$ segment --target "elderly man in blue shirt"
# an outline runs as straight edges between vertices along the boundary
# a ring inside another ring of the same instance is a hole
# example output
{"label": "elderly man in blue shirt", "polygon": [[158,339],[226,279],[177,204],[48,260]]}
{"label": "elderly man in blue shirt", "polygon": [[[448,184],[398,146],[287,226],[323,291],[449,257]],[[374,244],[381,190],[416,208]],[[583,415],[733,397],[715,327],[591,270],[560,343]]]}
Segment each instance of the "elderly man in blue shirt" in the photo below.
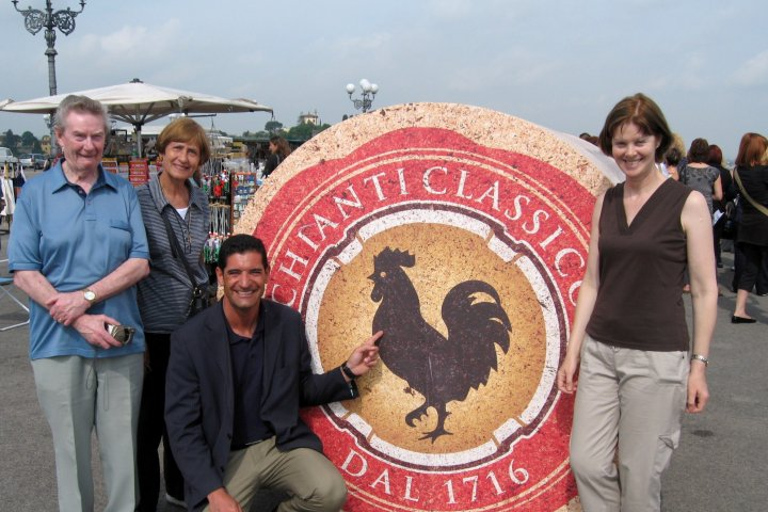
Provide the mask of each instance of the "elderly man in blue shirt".
{"label": "elderly man in blue shirt", "polygon": [[[14,275],[14,283],[30,296],[30,351],[38,398],[52,431],[57,471],[59,507],[62,511],[91,511],[95,507],[91,466],[91,434],[96,430],[108,501],[106,512],[133,512],[137,497],[135,473],[135,440],[143,374],[144,337],[136,297],[136,283],[148,274],[148,246],[136,193],[129,181],[104,171],[100,164],[108,131],[108,113],[102,104],[83,96],[67,96],[60,105],[54,119],[55,136],[65,158],[49,171],[29,180],[17,204],[9,246],[9,266]],[[111,333],[108,324],[135,328],[132,338]]]}

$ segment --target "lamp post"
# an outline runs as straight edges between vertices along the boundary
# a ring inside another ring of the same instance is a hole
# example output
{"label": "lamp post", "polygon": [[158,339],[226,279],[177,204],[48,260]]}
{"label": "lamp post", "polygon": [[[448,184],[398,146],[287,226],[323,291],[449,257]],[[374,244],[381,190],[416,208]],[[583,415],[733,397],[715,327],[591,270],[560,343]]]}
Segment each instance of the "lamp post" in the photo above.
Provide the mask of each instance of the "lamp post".
{"label": "lamp post", "polygon": [[363,113],[367,112],[371,109],[375,96],[378,91],[378,85],[370,82],[366,79],[362,79],[359,83],[361,91],[361,99],[352,98],[352,96],[355,91],[356,87],[354,84],[350,83],[346,85],[346,90],[350,98],[354,105],[355,109],[362,110]]}
{"label": "lamp post", "polygon": [[[70,7],[64,10],[53,11],[51,0],[46,0],[46,7],[44,11],[28,7],[24,9],[18,9],[18,0],[11,0],[16,10],[23,15],[26,30],[34,35],[44,28],[47,47],[45,53],[48,58],[49,92],[51,96],[57,95],[57,86],[55,64],[55,58],[58,53],[55,49],[56,35],[55,29],[59,29],[66,37],[75,30],[75,17],[84,10],[85,0],[80,0],[80,11],[72,11]],[[53,126],[49,122],[49,128],[51,132],[51,155],[54,154],[54,139]]]}
{"label": "lamp post", "polygon": [[18,0],[11,0],[16,10],[24,16],[24,22],[26,30],[34,35],[44,28],[47,47],[46,54],[48,58],[49,78],[49,95],[57,95],[57,89],[55,65],[55,58],[57,54],[55,49],[56,35],[55,29],[57,28],[65,35],[71,34],[75,29],[75,17],[84,10],[85,0],[80,0],[80,11],[72,11],[70,7],[64,10],[53,11],[51,0],[46,0],[46,6],[45,11],[30,8],[18,9]]}

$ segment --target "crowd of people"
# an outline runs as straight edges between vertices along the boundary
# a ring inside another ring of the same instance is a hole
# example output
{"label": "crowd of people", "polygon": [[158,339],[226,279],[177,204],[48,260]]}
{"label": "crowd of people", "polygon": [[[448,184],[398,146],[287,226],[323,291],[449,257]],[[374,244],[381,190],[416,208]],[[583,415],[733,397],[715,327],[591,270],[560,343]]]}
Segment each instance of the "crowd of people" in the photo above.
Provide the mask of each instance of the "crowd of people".
{"label": "crowd of people", "polygon": [[[109,123],[105,106],[84,96],[67,96],[56,111],[53,130],[64,157],[52,169],[27,183],[18,203],[8,252],[15,283],[30,296],[30,354],[38,398],[53,433],[60,511],[94,510],[94,495],[91,468],[91,434],[96,429],[109,512],[155,511],[161,487],[158,447],[163,442],[166,500],[194,511],[247,511],[258,487],[276,488],[287,497],[280,510],[339,511],[347,496],[341,473],[323,455],[319,439],[299,417],[299,407],[359,397],[355,380],[377,365],[379,332],[357,345],[345,362],[324,374],[313,374],[303,321],[297,312],[262,297],[271,270],[263,242],[251,235],[234,235],[222,243],[215,272],[223,299],[207,307],[208,274],[201,259],[207,235],[209,208],[206,197],[195,184],[210,152],[205,131],[189,117],[175,120],[162,131],[157,143],[161,171],[138,189],[100,167]],[[584,511],[660,510],[660,479],[679,440],[683,411],[703,412],[709,397],[706,374],[717,306],[716,268],[722,265],[720,239],[734,236],[737,298],[732,323],[755,323],[745,308],[750,291],[768,292],[765,271],[768,261],[768,139],[752,132],[743,136],[733,172],[724,167],[720,148],[698,138],[684,151],[657,104],[644,94],[623,98],[610,112],[595,143],[618,164],[626,179],[596,198],[587,267],[580,290],[566,354],[556,377],[559,390],[576,396],[569,456]],[[691,296],[694,331],[689,335],[682,297],[687,286]],[[279,140],[270,145],[278,163],[285,156]]]}
{"label": "crowd of people", "polygon": [[[768,143],[763,135],[749,132],[742,137],[733,169],[728,169],[725,165],[721,148],[699,137],[693,141],[685,157],[680,157],[680,150],[674,146],[667,151],[662,168],[672,178],[701,193],[707,202],[713,224],[713,242],[716,266],[722,268],[723,241],[727,239],[729,250],[734,252],[732,291],[737,294],[736,303],[731,320],[735,324],[747,324],[757,322],[745,311],[749,293],[754,292],[763,297],[768,291],[768,211],[765,207],[768,203]],[[687,283],[683,290],[690,291]],[[678,137],[677,144],[683,144]]]}

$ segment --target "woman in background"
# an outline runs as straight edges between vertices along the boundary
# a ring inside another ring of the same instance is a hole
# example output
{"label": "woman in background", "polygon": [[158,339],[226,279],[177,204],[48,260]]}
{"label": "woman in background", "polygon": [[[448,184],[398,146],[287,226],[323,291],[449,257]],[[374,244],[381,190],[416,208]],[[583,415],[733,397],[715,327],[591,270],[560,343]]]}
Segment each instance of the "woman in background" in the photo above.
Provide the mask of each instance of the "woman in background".
{"label": "woman in background", "polygon": [[[716,315],[717,299],[711,218],[703,195],[663,175],[658,166],[671,143],[671,132],[659,107],[648,96],[638,94],[622,99],[608,115],[600,136],[600,148],[614,159],[627,179],[598,197],[592,219],[587,268],[580,290],[566,355],[557,377],[559,391],[570,394],[576,390],[575,376],[579,372],[569,458],[584,511],[659,511],[661,477],[679,440],[683,410],[702,412],[709,398],[705,371]],[[687,266],[690,270],[693,311],[693,355],[689,357],[689,338],[682,296],[683,275]]]}
{"label": "woman in background", "polygon": [[674,179],[676,181],[680,180],[678,168],[680,162],[682,158],[682,154],[679,149],[673,146],[668,149],[665,155],[664,160],[666,170],[670,178]]}
{"label": "woman in background", "polygon": [[726,204],[734,200],[735,196],[734,188],[730,171],[723,166],[723,158],[722,151],[718,145],[710,145],[707,164],[719,171],[723,199],[713,201],[713,207],[715,212],[720,212],[720,216],[713,228],[716,263],[718,268],[723,268],[721,256],[721,239],[723,230],[726,220]]}
{"label": "woman in background", "polygon": [[722,184],[719,170],[709,165],[707,162],[709,158],[709,144],[704,138],[697,138],[692,142],[687,156],[688,162],[685,168],[680,171],[680,182],[701,193],[706,200],[711,217],[714,211],[714,201],[720,201],[723,197]]}
{"label": "woman in background", "polygon": [[735,164],[734,179],[741,197],[740,202],[742,213],[737,235],[737,251],[741,253],[737,270],[738,277],[736,303],[731,321],[735,324],[755,323],[757,321],[746,313],[746,306],[748,295],[758,283],[758,294],[768,292],[768,290],[761,290],[758,277],[768,264],[768,167],[766,159],[766,151],[768,151],[768,138],[756,133],[747,133],[742,138]]}
{"label": "woman in background", "polygon": [[291,149],[286,139],[279,136],[274,136],[270,138],[269,145],[270,154],[266,161],[263,173],[263,177],[268,177],[291,153]]}
{"label": "woman in background", "polygon": [[[192,180],[210,157],[210,148],[205,130],[191,118],[183,117],[170,123],[159,135],[156,145],[162,170],[146,184],[137,189],[149,245],[151,263],[149,276],[138,284],[138,301],[146,335],[145,374],[138,429],[137,460],[140,501],[136,510],[140,512],[155,512],[159,496],[160,478],[158,447],[162,438],[164,448],[164,472],[167,502],[184,507],[183,479],[171,452],[164,423],[165,378],[170,350],[170,334],[187,320],[193,287],[198,284],[207,287],[209,277],[202,256],[210,222],[209,207],[206,194]],[[176,254],[170,241],[165,219],[167,220],[183,254]],[[194,272],[194,283],[190,278],[182,258]]]}

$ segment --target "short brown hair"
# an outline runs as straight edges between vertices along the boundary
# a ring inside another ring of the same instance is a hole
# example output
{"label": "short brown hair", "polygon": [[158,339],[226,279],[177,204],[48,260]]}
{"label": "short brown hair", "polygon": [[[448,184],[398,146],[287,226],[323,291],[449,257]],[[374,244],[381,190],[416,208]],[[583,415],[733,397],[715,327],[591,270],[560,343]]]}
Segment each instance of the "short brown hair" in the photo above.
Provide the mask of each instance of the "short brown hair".
{"label": "short brown hair", "polygon": [[709,144],[707,140],[702,138],[695,138],[692,142],[687,155],[690,163],[707,163],[709,158]]}
{"label": "short brown hair", "polygon": [[163,129],[158,137],[156,144],[156,148],[159,154],[163,154],[168,145],[173,142],[181,142],[197,146],[200,153],[200,166],[204,165],[210,158],[211,152],[207,135],[205,131],[199,124],[189,117],[180,117],[170,123]]}
{"label": "short brown hair", "polygon": [[615,131],[625,124],[631,123],[637,125],[644,134],[660,137],[660,144],[655,153],[655,162],[661,162],[672,141],[672,134],[664,115],[659,107],[653,100],[641,93],[626,97],[616,104],[609,113],[599,136],[599,146],[606,155],[612,156],[612,139]]}

